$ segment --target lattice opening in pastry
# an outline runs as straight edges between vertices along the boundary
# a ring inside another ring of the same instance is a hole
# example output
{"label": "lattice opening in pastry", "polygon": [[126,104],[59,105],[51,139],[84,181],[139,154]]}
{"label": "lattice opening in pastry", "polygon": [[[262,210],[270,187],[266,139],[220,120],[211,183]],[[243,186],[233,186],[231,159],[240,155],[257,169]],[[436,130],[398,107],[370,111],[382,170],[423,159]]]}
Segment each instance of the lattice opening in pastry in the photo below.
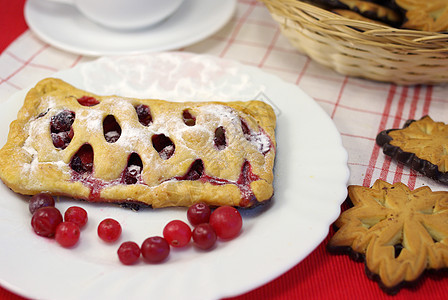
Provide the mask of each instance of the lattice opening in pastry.
{"label": "lattice opening in pastry", "polygon": [[142,104],[141,104],[134,107],[136,111],[136,113],[140,123],[145,126],[149,126],[152,122],[152,117],[151,112],[149,106]]}
{"label": "lattice opening in pastry", "polygon": [[203,161],[200,159],[196,159],[191,165],[186,174],[180,177],[176,177],[176,180],[192,180],[190,181],[199,180],[204,174],[204,168]]}
{"label": "lattice opening in pastry", "polygon": [[182,114],[183,120],[184,123],[188,126],[194,126],[196,123],[196,117],[192,115],[189,109],[185,109]]}
{"label": "lattice opening in pastry", "polygon": [[89,144],[84,144],[74,155],[71,160],[70,165],[71,169],[76,172],[80,174],[92,173],[93,169],[94,154],[92,146]]}
{"label": "lattice opening in pastry", "polygon": [[141,173],[143,169],[143,165],[142,161],[140,157],[137,153],[133,152],[129,157],[128,161],[127,166],[123,172],[122,177],[122,183],[127,184],[131,184],[142,183],[141,174]]}
{"label": "lattice opening in pastry", "polygon": [[61,149],[65,149],[71,141],[74,135],[73,127],[72,126],[75,119],[75,113],[72,111],[65,110],[57,114],[52,117],[50,123],[50,128],[53,145],[57,148]]}
{"label": "lattice opening in pastry", "polygon": [[219,150],[224,150],[227,145],[226,140],[225,129],[221,126],[220,126],[215,130],[214,139],[214,144],[217,148]]}
{"label": "lattice opening in pastry", "polygon": [[164,134],[156,134],[152,136],[152,142],[154,149],[158,152],[160,157],[165,160],[169,159],[174,153],[175,149],[175,146],[171,139]]}
{"label": "lattice opening in pastry", "polygon": [[113,115],[107,115],[103,122],[103,133],[105,138],[108,143],[114,143],[120,138],[121,134],[122,131],[120,126]]}

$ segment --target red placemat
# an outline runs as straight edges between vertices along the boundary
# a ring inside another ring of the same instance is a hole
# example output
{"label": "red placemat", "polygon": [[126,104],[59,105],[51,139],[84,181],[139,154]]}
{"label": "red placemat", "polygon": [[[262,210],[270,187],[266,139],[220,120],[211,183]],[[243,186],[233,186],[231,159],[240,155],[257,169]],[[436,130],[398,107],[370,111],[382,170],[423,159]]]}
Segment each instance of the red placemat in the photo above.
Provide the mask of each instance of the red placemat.
{"label": "red placemat", "polygon": [[0,0],[0,8],[1,12],[0,25],[1,32],[0,45],[0,53],[21,34],[28,29],[28,27],[23,16],[23,11],[25,0]]}

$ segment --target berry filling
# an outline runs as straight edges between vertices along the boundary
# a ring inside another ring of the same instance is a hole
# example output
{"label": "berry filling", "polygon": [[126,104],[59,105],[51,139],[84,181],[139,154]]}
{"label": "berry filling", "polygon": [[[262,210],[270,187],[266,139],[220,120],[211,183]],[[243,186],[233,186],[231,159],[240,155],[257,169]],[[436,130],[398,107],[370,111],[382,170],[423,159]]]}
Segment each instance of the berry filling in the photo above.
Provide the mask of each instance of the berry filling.
{"label": "berry filling", "polygon": [[141,173],[143,169],[143,164],[140,156],[136,153],[132,153],[129,157],[127,166],[118,179],[111,181],[106,181],[93,177],[92,173],[93,171],[93,148],[88,144],[84,144],[72,159],[70,166],[74,172],[72,174],[72,181],[80,181],[86,186],[90,188],[89,201],[101,201],[101,190],[106,187],[121,184],[144,184],[144,183],[141,177]]}
{"label": "berry filling", "polygon": [[100,103],[96,98],[89,96],[82,96],[82,97],[77,99],[78,103],[84,106],[92,106],[96,105]]}
{"label": "berry filling", "polygon": [[84,144],[77,152],[73,157],[70,163],[70,166],[72,170],[79,174],[84,174],[88,173],[88,174],[92,173],[93,169],[93,159],[94,155],[92,146],[89,144]]}
{"label": "berry filling", "polygon": [[52,140],[55,147],[60,149],[64,149],[68,146],[72,139],[74,135],[74,132],[72,127],[67,133],[66,131],[57,133],[51,133]]}
{"label": "berry filling", "polygon": [[182,115],[184,123],[188,126],[194,126],[196,123],[196,118],[192,115],[188,109],[187,109],[183,111]]}
{"label": "berry filling", "polygon": [[272,142],[269,136],[264,132],[262,128],[260,128],[260,132],[252,132],[247,123],[244,119],[240,118],[242,131],[246,140],[253,144],[257,146],[259,152],[260,152],[264,155],[270,151],[272,146]]}
{"label": "berry filling", "polygon": [[131,184],[142,183],[141,174],[143,168],[143,164],[141,159],[139,155],[136,153],[132,153],[129,158],[128,161],[127,167],[125,169],[122,174],[121,181],[122,184]]}
{"label": "berry filling", "polygon": [[[93,149],[90,144],[84,144],[71,159],[70,166],[73,171],[72,176],[72,181],[79,181],[90,188],[89,201],[100,201],[101,190],[106,187],[118,184],[144,184],[141,175],[143,168],[143,164],[140,156],[136,153],[132,153],[129,157],[127,166],[123,171],[121,177],[112,181],[106,181],[92,177],[94,156]],[[235,184],[239,189],[241,194],[240,206],[246,207],[256,203],[256,198],[250,186],[251,182],[259,180],[261,178],[252,172],[252,168],[249,162],[245,161],[242,166],[240,175],[237,181],[233,181],[207,175],[204,166],[202,159],[196,159],[191,165],[188,170],[184,175],[174,177],[165,181],[176,180],[180,181],[187,180],[194,181],[199,180],[204,183],[208,182],[213,185]],[[163,135],[154,135],[153,140],[155,136],[162,140],[161,136],[165,137],[170,142],[172,141]],[[168,147],[164,146],[161,151]],[[154,143],[158,146],[161,145]]]}
{"label": "berry filling", "polygon": [[218,150],[222,150],[227,146],[226,142],[225,129],[221,126],[215,130],[214,143]]}
{"label": "berry filling", "polygon": [[247,161],[244,162],[242,167],[240,176],[236,182],[220,178],[207,175],[204,171],[204,167],[203,163],[201,159],[196,159],[191,165],[189,169],[185,175],[181,176],[174,177],[173,179],[181,181],[184,180],[199,180],[204,183],[208,182],[213,185],[235,184],[240,190],[242,196],[239,205],[242,207],[247,207],[256,202],[256,198],[253,192],[250,187],[251,182],[256,181],[260,179],[260,177],[252,172],[252,168],[249,162]]}
{"label": "berry filling", "polygon": [[154,149],[158,152],[160,157],[165,160],[169,159],[174,153],[175,149],[175,146],[171,139],[163,134],[157,134],[152,136],[152,142]]}
{"label": "berry filling", "polygon": [[243,196],[241,202],[240,201],[240,206],[245,207],[249,206],[252,204],[256,203],[256,198],[250,187],[250,183],[254,181],[256,181],[260,179],[260,177],[252,172],[252,168],[249,162],[245,161],[243,164],[241,172],[238,180],[236,184],[239,188]]}
{"label": "berry filling", "polygon": [[150,110],[150,108],[146,105],[141,104],[136,106],[135,107],[136,112],[140,123],[145,126],[149,126],[152,122],[152,116]]}
{"label": "berry filling", "polygon": [[65,149],[69,144],[74,136],[74,132],[72,126],[75,119],[75,113],[71,111],[65,110],[52,117],[50,123],[50,128],[53,145],[57,148],[61,149]]}
{"label": "berry filling", "polygon": [[185,175],[177,177],[174,178],[177,180],[188,180],[192,181],[201,179],[204,175],[204,168],[203,161],[199,159],[196,159],[191,165],[189,169]]}
{"label": "berry filling", "polygon": [[121,128],[120,126],[113,115],[109,115],[104,119],[103,124],[103,130],[104,136],[107,142],[110,143],[114,143],[120,138],[121,134]]}

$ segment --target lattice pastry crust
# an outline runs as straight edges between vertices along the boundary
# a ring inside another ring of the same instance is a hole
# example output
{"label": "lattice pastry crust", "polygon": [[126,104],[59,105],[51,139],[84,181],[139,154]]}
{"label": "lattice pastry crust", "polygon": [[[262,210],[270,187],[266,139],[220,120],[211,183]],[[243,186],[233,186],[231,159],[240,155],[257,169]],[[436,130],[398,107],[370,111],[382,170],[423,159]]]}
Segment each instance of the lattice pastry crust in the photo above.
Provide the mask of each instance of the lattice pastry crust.
{"label": "lattice pastry crust", "polygon": [[391,184],[378,179],[371,188],[359,186],[349,186],[348,190],[350,199],[354,206],[343,212],[334,224],[339,228],[328,244],[328,248],[333,251],[352,251],[360,255],[365,261],[366,269],[373,279],[378,280],[382,288],[389,293],[396,293],[404,282],[412,282],[419,278],[425,270],[448,268],[448,192],[434,192],[427,186],[412,190],[402,183]]}
{"label": "lattice pastry crust", "polygon": [[63,195],[90,201],[142,203],[155,207],[178,206],[187,206],[199,201],[204,201],[211,205],[228,205],[248,207],[271,198],[273,194],[273,171],[275,152],[275,114],[269,105],[261,101],[209,102],[171,102],[160,100],[147,100],[114,96],[99,96],[76,88],[58,79],[49,78],[43,80],[29,91],[15,121],[11,123],[7,144],[0,150],[0,177],[7,186],[17,193],[30,195],[45,191],[55,195]]}

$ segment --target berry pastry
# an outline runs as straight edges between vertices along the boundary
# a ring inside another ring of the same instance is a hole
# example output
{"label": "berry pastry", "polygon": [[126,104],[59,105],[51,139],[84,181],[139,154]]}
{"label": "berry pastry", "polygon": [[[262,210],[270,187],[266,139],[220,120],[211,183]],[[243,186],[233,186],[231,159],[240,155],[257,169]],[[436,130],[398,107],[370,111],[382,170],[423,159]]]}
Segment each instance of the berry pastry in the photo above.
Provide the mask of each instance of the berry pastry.
{"label": "berry pastry", "polygon": [[202,201],[210,205],[227,205],[249,207],[272,198],[273,192],[273,169],[275,154],[275,114],[269,105],[260,101],[208,102],[173,102],[112,96],[99,96],[76,88],[58,79],[49,78],[41,81],[29,91],[15,121],[11,125],[7,143],[0,151],[0,177],[7,186],[17,193],[29,195],[45,192],[55,195],[63,195],[95,202],[140,203],[155,207],[186,206]]}

